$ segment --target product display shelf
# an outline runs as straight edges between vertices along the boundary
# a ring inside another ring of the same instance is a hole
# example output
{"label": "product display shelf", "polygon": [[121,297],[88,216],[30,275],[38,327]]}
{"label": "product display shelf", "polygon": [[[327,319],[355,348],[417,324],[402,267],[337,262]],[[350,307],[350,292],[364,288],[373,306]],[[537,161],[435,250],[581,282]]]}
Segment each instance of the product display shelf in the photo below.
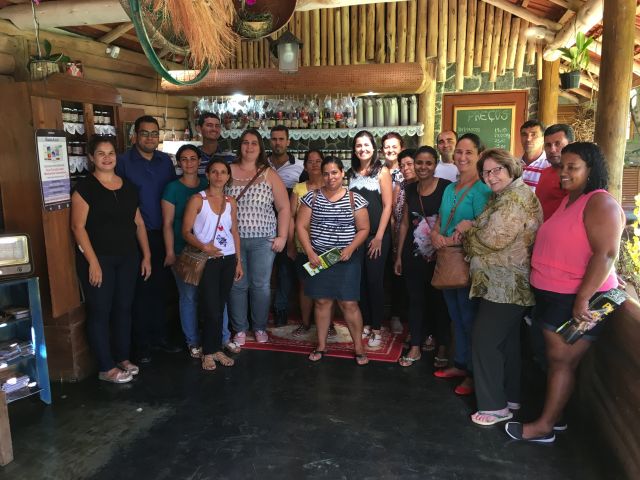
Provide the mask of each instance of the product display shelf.
{"label": "product display shelf", "polygon": [[[379,137],[391,132],[396,132],[403,136],[422,136],[424,133],[424,125],[420,123],[415,125],[403,126],[367,127],[347,128],[315,129],[314,128],[302,129],[289,129],[289,136],[291,140],[311,140],[349,138],[353,138],[360,130],[369,130],[374,136]],[[222,138],[238,139],[244,131],[243,129],[231,129],[227,130],[223,129],[221,134]],[[269,138],[270,134],[270,129],[258,129],[264,138]]]}

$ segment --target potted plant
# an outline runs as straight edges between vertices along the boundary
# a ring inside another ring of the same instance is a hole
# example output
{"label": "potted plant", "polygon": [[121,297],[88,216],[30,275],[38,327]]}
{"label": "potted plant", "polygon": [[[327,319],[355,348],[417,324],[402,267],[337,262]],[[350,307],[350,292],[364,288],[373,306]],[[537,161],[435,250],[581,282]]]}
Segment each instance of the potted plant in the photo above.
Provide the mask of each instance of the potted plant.
{"label": "potted plant", "polygon": [[590,61],[588,48],[595,39],[586,36],[582,31],[577,33],[575,45],[568,48],[561,48],[557,49],[561,52],[561,57],[569,62],[569,71],[560,74],[562,89],[578,88],[580,84],[580,75],[582,70],[586,69]]}
{"label": "potted plant", "polygon": [[52,47],[51,43],[45,39],[43,43],[44,49],[42,51],[38,42],[37,46],[38,52],[36,55],[32,55],[28,64],[31,77],[34,80],[40,80],[45,78],[53,73],[57,73],[60,71],[59,64],[69,62],[70,58],[62,53],[51,53]]}
{"label": "potted plant", "polygon": [[237,11],[237,18],[234,27],[235,31],[242,37],[250,39],[258,39],[272,32],[273,21],[273,15],[268,11],[253,10],[251,7],[255,4],[257,0],[240,0],[240,7]]}

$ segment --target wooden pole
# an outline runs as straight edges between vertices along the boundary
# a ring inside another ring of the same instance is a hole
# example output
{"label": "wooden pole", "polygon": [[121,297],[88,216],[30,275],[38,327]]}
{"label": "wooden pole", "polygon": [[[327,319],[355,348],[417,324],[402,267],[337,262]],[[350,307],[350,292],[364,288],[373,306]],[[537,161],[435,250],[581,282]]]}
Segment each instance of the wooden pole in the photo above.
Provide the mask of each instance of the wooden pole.
{"label": "wooden pole", "polygon": [[12,441],[9,417],[6,399],[6,395],[4,391],[0,391],[0,466],[4,466],[13,461],[13,452]]}
{"label": "wooden pole", "polygon": [[374,60],[375,56],[376,20],[376,6],[372,4],[367,4],[366,7],[366,60]]}
{"label": "wooden pole", "polygon": [[312,63],[315,67],[321,65],[321,15],[320,10],[311,10],[311,16],[313,28],[313,50]]}
{"label": "wooden pole", "polygon": [[521,78],[523,74],[524,65],[525,61],[525,57],[527,46],[526,31],[530,24],[526,21],[521,21],[520,30],[518,40],[518,44],[516,50],[516,54],[514,70],[514,74],[515,78]]}
{"label": "wooden pole", "polygon": [[559,75],[559,68],[560,60],[552,62],[543,61],[543,72],[542,79],[539,84],[538,119],[545,125],[551,125],[557,123],[558,103],[559,87],[558,89]]}
{"label": "wooden pole", "polygon": [[367,50],[366,48],[367,44],[367,6],[363,5],[358,5],[358,62],[363,64],[366,62],[367,58],[366,54]]}
{"label": "wooden pole", "polygon": [[440,0],[438,6],[438,18],[439,22],[438,35],[438,48],[437,79],[440,83],[446,81],[447,59],[447,49],[448,27],[448,0]]}
{"label": "wooden pole", "polygon": [[240,69],[245,68],[245,66],[243,62],[242,47],[243,42],[238,40],[236,43],[235,53],[236,63],[236,68]]}
{"label": "wooden pole", "polygon": [[538,81],[542,80],[543,74],[543,49],[542,45],[537,44],[539,45],[536,45],[536,67],[537,79]]}
{"label": "wooden pole", "polygon": [[475,42],[475,37],[477,18],[477,0],[469,0],[468,5],[467,20],[468,18],[468,31],[466,34],[465,72],[465,77],[469,77],[473,75],[474,50]]}
{"label": "wooden pole", "polygon": [[507,59],[507,69],[514,69],[520,29],[520,25],[521,19],[516,17],[512,19],[511,31],[508,50]]}
{"label": "wooden pole", "polygon": [[376,11],[375,18],[376,24],[375,33],[375,59],[376,63],[385,63],[385,3],[375,3],[375,10]]}
{"label": "wooden pole", "polygon": [[498,61],[503,20],[504,17],[501,10],[497,9],[495,12],[495,18],[491,45],[489,79],[490,82],[495,82],[497,79],[497,73]]}
{"label": "wooden pole", "polygon": [[427,0],[418,0],[417,9],[417,20],[416,51],[416,62],[424,62],[427,56],[426,50],[427,44]]}
{"label": "wooden pole", "polygon": [[350,65],[350,28],[349,7],[340,7],[341,17],[341,31],[342,55],[342,59],[343,65]]}
{"label": "wooden pole", "polygon": [[342,34],[341,9],[334,9],[333,13],[334,15],[333,33],[334,37],[334,43],[335,65],[343,65],[342,52]]}
{"label": "wooden pole", "polygon": [[418,96],[418,121],[424,124],[424,131],[423,136],[419,138],[419,143],[423,145],[432,145],[435,139],[436,93],[436,81],[437,59],[426,59],[425,71],[426,79],[426,89]]}
{"label": "wooden pole", "polygon": [[387,13],[386,22],[386,45],[387,59],[388,63],[396,63],[396,14],[397,12],[396,3],[387,3],[386,6]]}
{"label": "wooden pole", "polygon": [[447,57],[447,63],[454,63],[456,59],[457,39],[457,0],[449,0],[448,17],[448,34]]}
{"label": "wooden pole", "polygon": [[311,49],[310,12],[305,10],[302,14],[302,40],[303,44],[302,49],[303,66],[311,66]]}
{"label": "wooden pole", "polygon": [[358,45],[358,36],[359,32],[358,27],[359,27],[358,20],[358,6],[350,6],[350,18],[349,22],[350,26],[350,42],[351,64],[357,64],[359,56]]}
{"label": "wooden pole", "polygon": [[478,5],[477,21],[476,28],[476,35],[474,53],[474,67],[481,67],[482,63],[482,56],[484,41],[484,35],[486,26],[485,23],[485,17],[487,6],[485,2],[481,0]]}
{"label": "wooden pole", "polygon": [[628,126],[628,116],[634,54],[634,41],[636,0],[604,0],[601,70],[598,106],[596,114],[594,139],[600,146],[606,159],[609,171],[609,192],[620,201],[626,142],[626,133]]}
{"label": "wooden pole", "polygon": [[328,28],[328,9],[320,9],[320,57],[321,65],[328,65],[328,34],[327,36]]}
{"label": "wooden pole", "polygon": [[509,43],[511,28],[511,14],[505,11],[503,14],[503,21],[499,52],[498,73],[500,75],[504,75],[506,70],[507,59],[508,53]]}
{"label": "wooden pole", "polygon": [[406,62],[407,31],[407,18],[408,12],[407,10],[408,6],[406,2],[399,2],[397,8],[397,27],[396,31],[397,35],[397,62],[402,63]]}
{"label": "wooden pole", "polygon": [[490,68],[491,53],[494,33],[495,13],[496,8],[491,5],[487,5],[486,10],[486,36],[485,34],[481,66],[481,71],[484,73],[488,73]]}
{"label": "wooden pole", "polygon": [[455,84],[456,90],[463,90],[464,86],[464,77],[466,53],[467,14],[467,0],[458,0],[457,17],[457,26],[458,38],[456,54],[456,73]]}
{"label": "wooden pole", "polygon": [[[427,41],[426,54],[427,58],[437,58],[438,54],[438,19],[439,11],[438,13],[439,2],[433,0],[428,2],[427,12],[428,14],[427,22],[428,20],[427,35]],[[425,22],[425,19],[419,17],[418,21]]]}
{"label": "wooden pole", "polygon": [[532,39],[528,41],[527,46],[527,65],[533,65],[535,62],[536,45],[536,41]]}
{"label": "wooden pole", "polygon": [[[408,12],[407,19],[408,23],[407,32],[407,60],[405,61],[411,62],[415,62],[416,46],[416,32],[417,24],[420,20],[418,19],[417,14],[418,5],[417,0],[409,0]],[[437,51],[437,45],[436,48]]]}
{"label": "wooden pole", "polygon": [[327,14],[327,65],[335,65],[335,46],[334,39],[335,41],[334,32],[334,11],[329,10]]}

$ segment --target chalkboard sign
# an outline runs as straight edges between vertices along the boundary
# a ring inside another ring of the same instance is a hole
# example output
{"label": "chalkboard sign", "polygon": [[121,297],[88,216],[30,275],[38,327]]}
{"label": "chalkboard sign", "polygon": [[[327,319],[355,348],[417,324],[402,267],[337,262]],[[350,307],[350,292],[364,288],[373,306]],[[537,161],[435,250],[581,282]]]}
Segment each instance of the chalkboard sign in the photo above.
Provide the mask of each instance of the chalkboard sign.
{"label": "chalkboard sign", "polygon": [[454,122],[453,129],[457,132],[459,136],[465,133],[473,133],[478,135],[487,148],[501,148],[513,152],[514,150],[515,132],[515,105],[507,106],[454,106]]}

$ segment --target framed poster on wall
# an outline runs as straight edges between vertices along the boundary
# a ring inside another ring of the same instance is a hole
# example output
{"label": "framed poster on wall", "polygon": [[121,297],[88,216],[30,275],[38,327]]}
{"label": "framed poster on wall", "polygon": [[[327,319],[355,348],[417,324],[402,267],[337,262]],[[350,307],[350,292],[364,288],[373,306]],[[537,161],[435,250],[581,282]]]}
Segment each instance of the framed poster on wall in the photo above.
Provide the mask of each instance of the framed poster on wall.
{"label": "framed poster on wall", "polygon": [[521,156],[523,152],[519,137],[519,127],[527,120],[528,106],[528,93],[525,89],[516,91],[461,94],[450,94],[444,95],[443,104],[442,130],[455,130],[460,135],[470,132],[478,135],[487,148],[502,148],[511,152],[517,156]]}
{"label": "framed poster on wall", "polygon": [[66,133],[62,130],[55,130],[37,129],[36,134],[36,142],[43,206],[47,211],[59,210],[70,206],[71,190],[69,165],[67,155],[67,148]]}

